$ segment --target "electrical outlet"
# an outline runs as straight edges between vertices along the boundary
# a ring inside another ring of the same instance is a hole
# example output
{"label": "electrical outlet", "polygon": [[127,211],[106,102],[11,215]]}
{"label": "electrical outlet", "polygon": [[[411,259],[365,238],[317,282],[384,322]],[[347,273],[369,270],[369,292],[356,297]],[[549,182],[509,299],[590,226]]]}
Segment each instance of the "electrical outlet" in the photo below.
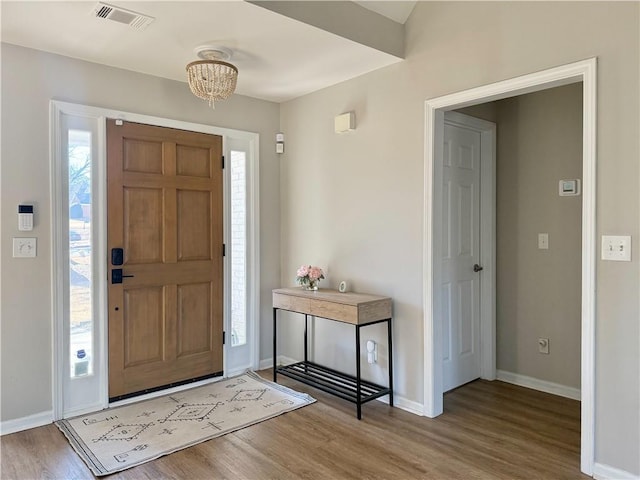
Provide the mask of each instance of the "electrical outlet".
{"label": "electrical outlet", "polygon": [[549,238],[548,233],[539,233],[538,236],[538,249],[549,249]]}
{"label": "electrical outlet", "polygon": [[547,338],[539,338],[538,343],[539,353],[544,354],[549,354],[549,339]]}

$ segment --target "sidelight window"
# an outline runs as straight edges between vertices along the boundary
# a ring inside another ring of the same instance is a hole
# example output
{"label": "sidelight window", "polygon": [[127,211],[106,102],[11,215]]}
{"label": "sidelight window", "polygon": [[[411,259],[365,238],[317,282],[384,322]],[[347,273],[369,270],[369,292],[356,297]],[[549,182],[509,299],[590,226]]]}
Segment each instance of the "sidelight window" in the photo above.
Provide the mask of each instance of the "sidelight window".
{"label": "sidelight window", "polygon": [[68,134],[68,203],[69,207],[68,226],[68,243],[69,261],[68,265],[69,283],[69,338],[70,372],[72,378],[93,374],[93,333],[92,292],[92,239],[91,230],[92,220],[91,179],[92,167],[92,136],[90,131],[69,129]]}
{"label": "sidelight window", "polygon": [[246,211],[247,207],[246,196],[246,153],[242,151],[232,151],[230,164],[231,190],[230,200],[231,204],[231,340],[231,346],[238,346],[245,345],[247,341],[247,307],[246,268]]}

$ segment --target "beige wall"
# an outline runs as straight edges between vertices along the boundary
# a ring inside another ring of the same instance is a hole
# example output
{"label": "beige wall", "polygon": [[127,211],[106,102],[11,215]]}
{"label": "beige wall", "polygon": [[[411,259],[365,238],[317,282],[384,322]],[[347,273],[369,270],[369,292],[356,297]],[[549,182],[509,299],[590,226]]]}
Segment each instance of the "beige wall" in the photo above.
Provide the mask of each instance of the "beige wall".
{"label": "beige wall", "polygon": [[[581,83],[561,87],[459,110],[464,113],[495,122],[497,126],[496,249],[497,284],[496,307],[497,335],[497,369],[580,389],[581,301],[581,197],[559,197],[558,180],[582,178],[582,92]],[[550,338],[550,355],[539,354],[537,342],[540,337]],[[550,250],[538,250],[537,235],[544,232],[549,234]]]}
{"label": "beige wall", "polygon": [[[558,180],[582,178],[582,84],[567,86],[501,101],[497,104],[499,132],[497,162],[497,311],[497,368],[504,370],[580,389],[581,299],[581,197],[559,197]],[[539,355],[537,341],[539,337],[550,338],[550,355]],[[537,249],[537,235],[543,232],[549,234],[549,250]]]}
{"label": "beige wall", "polygon": [[[640,129],[639,100],[639,3],[619,2],[418,2],[406,26],[406,61],[283,104],[281,110],[281,125],[287,139],[287,149],[281,161],[282,283],[292,285],[297,265],[308,261],[328,268],[328,278],[323,284],[335,287],[341,279],[350,279],[355,289],[394,296],[395,371],[398,395],[414,403],[423,401],[422,260],[424,130],[424,101],[430,98],[596,56],[598,60],[598,122],[597,233],[639,235],[640,206],[638,133]],[[596,390],[596,461],[640,475],[640,420],[639,257],[628,263],[597,261]],[[318,337],[317,356],[340,368],[349,369],[353,358],[353,333],[348,329],[323,326],[326,332]],[[357,130],[343,135],[333,134],[333,116],[349,110],[356,111]],[[291,321],[280,344],[283,352],[300,357],[300,328]],[[368,376],[385,379],[384,360],[368,372]],[[367,335],[382,341],[381,331]]]}
{"label": "beige wall", "polygon": [[[279,105],[236,95],[227,101],[217,103],[215,111],[191,94],[186,84],[76,60],[2,43],[2,101],[1,190],[2,194],[1,281],[1,419],[5,421],[47,411],[52,408],[51,393],[52,328],[51,295],[49,136],[49,100],[55,99],[180,120],[261,133],[260,163],[261,257],[262,317],[265,321],[265,331],[271,324],[270,291],[279,284],[279,161],[270,142],[279,128]],[[17,231],[16,210],[20,202],[33,202],[36,210],[36,224],[32,234],[38,240],[38,256],[34,259],[12,259],[11,236],[25,236]],[[268,336],[261,347],[268,352]]]}

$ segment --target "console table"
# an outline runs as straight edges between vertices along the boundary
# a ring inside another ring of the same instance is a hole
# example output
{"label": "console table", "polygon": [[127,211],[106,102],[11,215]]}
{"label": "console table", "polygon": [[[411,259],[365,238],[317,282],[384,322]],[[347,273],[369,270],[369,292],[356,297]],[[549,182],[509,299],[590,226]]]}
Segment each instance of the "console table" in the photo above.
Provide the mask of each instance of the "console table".
{"label": "console table", "polygon": [[[273,290],[273,380],[277,383],[277,373],[281,374],[335,395],[356,404],[357,410],[357,418],[361,420],[361,408],[364,403],[388,394],[390,406],[393,406],[392,323],[392,300],[388,297],[356,293],[341,293],[335,290],[323,289],[309,291],[302,288],[283,288]],[[307,329],[309,315],[354,325],[355,329],[356,377],[317,364],[308,360],[308,342]],[[361,327],[387,322],[389,386],[385,387],[361,379],[360,332]],[[277,367],[277,310],[284,310],[304,314],[305,321],[304,330],[304,361],[284,366]]]}

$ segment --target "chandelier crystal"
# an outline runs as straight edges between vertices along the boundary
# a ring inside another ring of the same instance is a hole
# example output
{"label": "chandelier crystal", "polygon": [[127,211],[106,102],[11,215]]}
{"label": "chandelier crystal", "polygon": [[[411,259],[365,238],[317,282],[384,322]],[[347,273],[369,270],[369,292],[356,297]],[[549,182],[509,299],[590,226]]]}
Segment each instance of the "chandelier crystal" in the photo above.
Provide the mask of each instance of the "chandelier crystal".
{"label": "chandelier crystal", "polygon": [[204,59],[189,63],[186,67],[189,87],[194,95],[209,102],[209,106],[215,109],[215,101],[227,99],[235,91],[237,80],[238,72],[237,68],[233,65],[224,61],[230,59],[230,52],[222,47],[214,47],[205,46],[195,49],[198,56]]}

